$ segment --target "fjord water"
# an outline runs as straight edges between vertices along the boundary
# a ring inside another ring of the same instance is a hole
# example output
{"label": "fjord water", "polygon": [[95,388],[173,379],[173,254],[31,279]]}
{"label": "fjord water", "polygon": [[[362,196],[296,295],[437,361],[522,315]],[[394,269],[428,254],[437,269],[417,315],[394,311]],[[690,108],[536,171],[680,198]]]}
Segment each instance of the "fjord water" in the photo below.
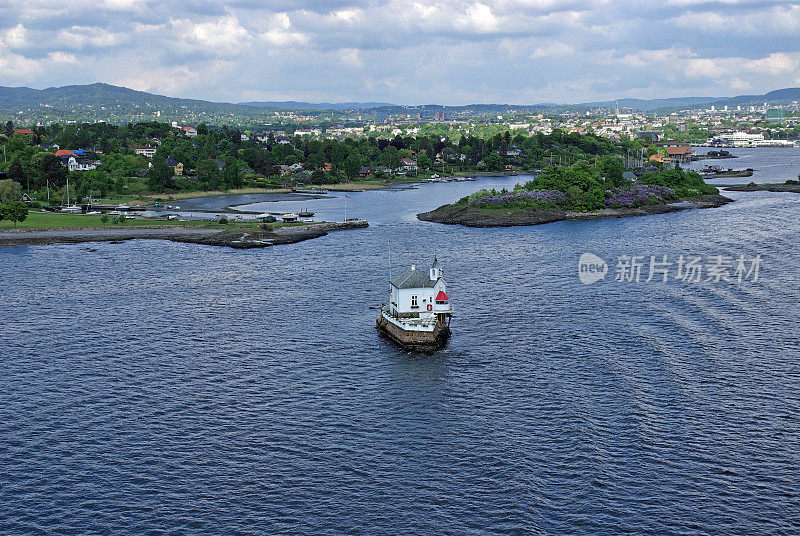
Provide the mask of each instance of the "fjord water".
{"label": "fjord water", "polygon": [[[419,222],[413,216],[482,187],[506,185],[525,178],[498,178],[469,183],[429,184],[412,190],[356,192],[348,200],[348,215],[370,219],[370,229],[335,233],[294,245],[247,251],[154,241],[0,249],[3,373],[0,377],[0,534],[797,534],[800,530],[800,306],[799,195],[770,193],[729,193],[737,202],[719,208],[645,217],[498,229],[474,229]],[[404,263],[441,260],[456,311],[449,346],[433,355],[410,355],[377,336],[371,306],[386,299],[389,248],[395,271]],[[759,282],[614,282],[615,262],[620,255],[666,255],[673,262],[682,254],[764,256]],[[577,260],[584,251],[605,258],[611,271],[605,281],[583,286],[577,277]],[[341,217],[345,198],[279,204],[314,210],[319,218]]]}

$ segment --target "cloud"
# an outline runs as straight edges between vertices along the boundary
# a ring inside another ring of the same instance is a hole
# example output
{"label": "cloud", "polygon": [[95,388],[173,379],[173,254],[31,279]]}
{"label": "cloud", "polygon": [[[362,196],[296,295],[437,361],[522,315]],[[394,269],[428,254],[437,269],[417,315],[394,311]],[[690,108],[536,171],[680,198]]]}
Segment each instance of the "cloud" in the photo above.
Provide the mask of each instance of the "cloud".
{"label": "cloud", "polygon": [[0,8],[0,74],[5,84],[41,87],[99,80],[180,96],[233,101],[248,99],[382,100],[402,103],[539,102],[576,102],[630,96],[648,98],[688,95],[719,95],[763,91],[797,84],[800,61],[800,1],[756,0],[666,0],[662,2],[567,0],[278,0],[264,4],[239,0],[170,2],[166,0],[69,0],[56,5],[46,0],[7,0]]}

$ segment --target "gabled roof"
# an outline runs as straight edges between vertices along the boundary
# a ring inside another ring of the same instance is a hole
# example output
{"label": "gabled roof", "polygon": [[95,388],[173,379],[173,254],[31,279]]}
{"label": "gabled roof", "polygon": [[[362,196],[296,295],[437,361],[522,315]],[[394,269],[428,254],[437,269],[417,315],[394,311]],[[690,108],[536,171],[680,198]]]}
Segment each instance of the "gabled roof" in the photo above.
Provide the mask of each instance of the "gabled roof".
{"label": "gabled roof", "polygon": [[391,284],[399,289],[424,288],[431,288],[435,286],[437,282],[430,279],[429,274],[414,267],[407,269],[392,279]]}
{"label": "gabled roof", "polygon": [[445,292],[440,290],[436,297],[435,298],[436,301],[448,301],[449,297],[445,294]]}
{"label": "gabled roof", "polygon": [[170,158],[166,158],[165,161],[166,165],[171,166],[169,167],[174,167],[180,164],[180,162],[179,162],[174,159]]}

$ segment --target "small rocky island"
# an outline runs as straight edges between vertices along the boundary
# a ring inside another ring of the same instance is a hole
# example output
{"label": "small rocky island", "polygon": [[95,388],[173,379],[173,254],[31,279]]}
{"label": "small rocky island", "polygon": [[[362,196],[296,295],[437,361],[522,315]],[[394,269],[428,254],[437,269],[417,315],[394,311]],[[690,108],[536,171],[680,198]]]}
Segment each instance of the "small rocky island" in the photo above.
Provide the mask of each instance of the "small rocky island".
{"label": "small rocky island", "polygon": [[492,227],[534,225],[566,220],[581,220],[628,217],[667,213],[693,208],[714,208],[732,202],[714,187],[705,183],[697,172],[654,167],[637,170],[638,174],[620,171],[618,164],[609,160],[605,168],[583,163],[568,167],[550,168],[530,182],[515,187],[513,191],[479,191],[452,204],[444,205],[432,211],[416,215],[420,220],[446,224],[456,224],[474,227]]}
{"label": "small rocky island", "polygon": [[794,180],[787,180],[784,184],[776,183],[769,183],[759,184],[752,182],[745,185],[738,185],[720,186],[725,190],[729,191],[750,192],[760,191],[779,192],[800,193],[800,181]]}
{"label": "small rocky island", "polygon": [[213,228],[178,226],[103,228],[27,229],[0,231],[0,246],[14,246],[47,245],[60,243],[107,242],[141,239],[157,239],[177,242],[226,247],[241,249],[260,248],[283,244],[289,244],[320,237],[331,231],[354,229],[368,227],[368,223],[363,220],[349,220],[345,222],[310,223],[310,224],[273,228],[269,227],[222,230]]}

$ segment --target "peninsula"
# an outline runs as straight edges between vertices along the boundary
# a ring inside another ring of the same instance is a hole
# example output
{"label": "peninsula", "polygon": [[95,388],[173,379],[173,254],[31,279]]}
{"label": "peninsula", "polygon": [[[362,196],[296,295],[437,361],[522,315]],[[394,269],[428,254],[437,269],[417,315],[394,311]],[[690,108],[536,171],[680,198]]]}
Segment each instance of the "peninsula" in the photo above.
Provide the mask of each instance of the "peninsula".
{"label": "peninsula", "polygon": [[369,227],[365,220],[349,220],[345,222],[312,223],[274,227],[267,224],[229,224],[223,227],[215,223],[175,225],[145,225],[114,227],[113,226],[46,229],[39,228],[11,230],[0,230],[0,246],[16,246],[47,245],[60,243],[111,242],[140,239],[155,239],[197,244],[229,247],[239,249],[262,248],[277,245],[294,243],[323,236],[332,231]]}

